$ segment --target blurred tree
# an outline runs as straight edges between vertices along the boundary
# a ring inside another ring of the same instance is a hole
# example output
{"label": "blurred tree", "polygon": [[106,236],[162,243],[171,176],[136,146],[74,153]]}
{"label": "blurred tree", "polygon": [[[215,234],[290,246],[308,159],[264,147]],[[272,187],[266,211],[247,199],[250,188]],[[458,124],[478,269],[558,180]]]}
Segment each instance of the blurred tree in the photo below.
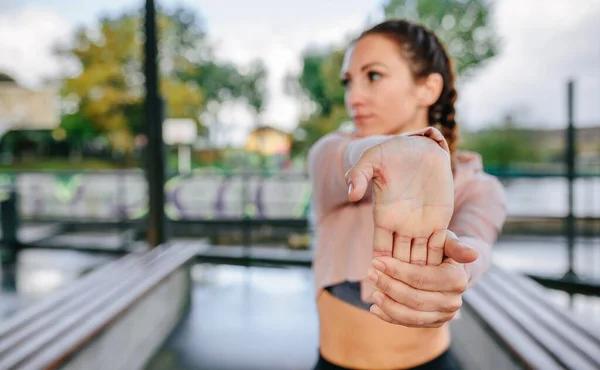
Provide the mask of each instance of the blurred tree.
{"label": "blurred tree", "polygon": [[[142,70],[142,46],[143,34],[142,13],[140,9],[113,17],[102,18],[96,27],[79,29],[75,32],[74,41],[70,46],[57,48],[57,54],[74,59],[81,71],[73,77],[65,78],[62,91],[64,102],[71,107],[63,122],[69,135],[85,132],[76,127],[80,124],[91,124],[97,132],[106,134],[114,148],[123,152],[130,152],[133,148],[132,136],[143,132],[143,110],[144,78]],[[230,64],[220,64],[215,61],[213,49],[204,30],[204,24],[193,10],[180,7],[173,10],[158,9],[160,87],[165,103],[165,118],[192,118],[199,124],[199,134],[203,133],[205,128],[199,118],[210,102],[220,102],[224,99],[244,97],[256,111],[262,108],[263,81],[265,77],[264,67],[255,65],[247,75]],[[73,113],[79,116],[75,119]]]}
{"label": "blurred tree", "polygon": [[14,78],[7,74],[2,72],[0,72],[0,82],[16,82]]}
{"label": "blurred tree", "polygon": [[510,166],[516,163],[535,163],[540,161],[541,152],[540,147],[526,137],[522,131],[517,127],[512,116],[507,115],[503,123],[496,127],[479,132],[466,134],[460,149],[470,150],[478,153],[482,156],[485,167],[500,170],[508,170]]}
{"label": "blurred tree", "polygon": [[348,119],[344,103],[344,89],[340,81],[339,73],[343,62],[345,50],[341,48],[333,48],[328,50],[306,50],[303,55],[303,67],[299,76],[288,75],[286,82],[286,92],[301,101],[305,101],[305,112],[308,116],[301,120],[293,134],[292,147],[292,156],[304,156],[312,144],[326,134],[338,128],[344,121]]}
{"label": "blurred tree", "polygon": [[96,127],[84,116],[77,113],[63,115],[61,122],[61,126],[65,131],[70,144],[80,147],[85,143],[91,141],[98,136],[100,133]]}
{"label": "blurred tree", "polygon": [[490,11],[489,7],[490,1],[484,0],[388,0],[383,7],[385,18],[401,18],[416,21],[424,25],[433,31],[447,47],[448,52],[454,60],[456,71],[463,78],[487,60],[496,55],[499,41],[490,23]]}
{"label": "blurred tree", "polygon": [[[455,61],[455,69],[461,81],[486,61],[496,55],[498,41],[489,23],[490,2],[485,0],[387,0],[383,6],[384,18],[404,18],[418,21],[434,31],[447,46],[448,51]],[[338,75],[342,65],[345,48],[334,47],[323,50],[305,50],[303,57],[303,68],[298,76],[290,75],[286,77],[287,93],[303,103],[304,116],[300,121],[293,137],[292,154],[303,156],[314,142],[327,133],[336,129],[348,119],[344,107],[344,92]]]}

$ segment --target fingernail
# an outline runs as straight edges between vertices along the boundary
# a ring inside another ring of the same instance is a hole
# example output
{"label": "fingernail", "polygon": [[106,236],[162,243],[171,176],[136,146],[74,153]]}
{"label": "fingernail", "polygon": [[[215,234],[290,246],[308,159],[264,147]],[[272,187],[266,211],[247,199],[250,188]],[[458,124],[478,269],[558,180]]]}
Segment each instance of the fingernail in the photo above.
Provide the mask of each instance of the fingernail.
{"label": "fingernail", "polygon": [[373,283],[377,283],[378,279],[378,275],[377,273],[373,268],[369,268],[368,271],[368,277]]}
{"label": "fingernail", "polygon": [[352,192],[353,188],[353,185],[351,181],[349,184],[348,192],[348,196],[350,196]]}
{"label": "fingernail", "polygon": [[372,296],[373,301],[379,306],[381,307],[382,306],[383,298],[382,293],[379,291],[375,291]]}
{"label": "fingernail", "polygon": [[378,259],[373,259],[372,262],[373,267],[374,267],[378,270],[384,272],[385,270],[385,264],[381,261]]}
{"label": "fingernail", "polygon": [[376,305],[374,304],[370,306],[370,312],[378,316],[379,316],[383,313],[382,310]]}

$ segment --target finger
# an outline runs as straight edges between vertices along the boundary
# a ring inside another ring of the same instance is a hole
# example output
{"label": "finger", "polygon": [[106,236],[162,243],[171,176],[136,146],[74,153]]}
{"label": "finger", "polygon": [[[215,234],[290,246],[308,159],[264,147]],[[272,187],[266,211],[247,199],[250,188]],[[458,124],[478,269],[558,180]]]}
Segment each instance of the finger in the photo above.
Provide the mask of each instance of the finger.
{"label": "finger", "polygon": [[454,317],[454,313],[436,312],[425,312],[412,309],[396,302],[380,291],[376,291],[373,295],[373,299],[382,312],[391,319],[402,325],[414,327],[423,327],[445,321],[449,320]]}
{"label": "finger", "polygon": [[394,239],[393,236],[394,232],[382,226],[376,224],[375,226],[373,238],[373,257],[377,257],[384,256],[388,257],[392,256]]}
{"label": "finger", "polygon": [[374,283],[377,289],[395,301],[409,308],[419,311],[436,312],[446,312],[450,313],[455,312],[462,307],[462,299],[460,294],[445,294],[436,292],[417,290],[402,282],[394,279],[384,273],[374,270],[370,270],[368,275],[370,280]]}
{"label": "finger", "polygon": [[374,178],[374,168],[373,161],[377,159],[372,149],[369,149],[363,152],[363,153],[356,163],[346,174],[346,181],[348,185],[348,194],[349,200],[355,202],[363,198],[368,187],[369,182]]}
{"label": "finger", "polygon": [[[402,324],[395,320],[391,318],[380,309],[376,304],[372,304],[370,308],[370,312],[384,321],[388,322],[388,323],[397,325],[401,325]],[[438,328],[442,326],[448,321],[450,320],[438,320],[438,322],[422,326],[424,328]],[[413,327],[410,325],[402,325],[405,326],[409,326]]]}
{"label": "finger", "polygon": [[399,323],[391,318],[380,309],[376,304],[372,304],[369,311],[381,319],[389,323],[393,324],[397,324]]}
{"label": "finger", "polygon": [[440,230],[434,232],[429,238],[427,245],[427,265],[438,265],[442,262],[444,253],[444,243],[446,239],[446,230]]}
{"label": "finger", "polygon": [[452,259],[456,262],[464,264],[474,262],[478,257],[478,252],[474,249],[470,248],[465,244],[452,232],[448,231],[447,234],[444,245],[444,254]]}
{"label": "finger", "polygon": [[427,263],[427,246],[428,238],[421,237],[417,237],[412,239],[411,246],[410,259],[410,263],[423,266]]}
{"label": "finger", "polygon": [[411,243],[412,239],[411,237],[402,235],[398,233],[394,233],[393,247],[393,251],[392,255],[399,260],[405,262],[411,262]]}
{"label": "finger", "polygon": [[398,260],[394,258],[386,257],[380,257],[373,261],[373,267],[379,263],[383,264],[384,268],[376,268],[380,271],[416,289],[436,292],[455,293],[461,293],[465,291],[467,286],[467,281],[463,266],[448,258],[443,261],[439,266],[420,266]]}
{"label": "finger", "polygon": [[[397,325],[401,325],[398,321],[394,320],[382,311],[380,307],[373,303],[370,308],[370,312],[384,321],[388,322],[388,323]],[[441,319],[434,323],[422,326],[424,328],[438,328],[444,325],[448,321],[452,320],[454,317],[453,315],[449,320]],[[413,327],[410,325],[402,325],[404,326],[408,326]]]}

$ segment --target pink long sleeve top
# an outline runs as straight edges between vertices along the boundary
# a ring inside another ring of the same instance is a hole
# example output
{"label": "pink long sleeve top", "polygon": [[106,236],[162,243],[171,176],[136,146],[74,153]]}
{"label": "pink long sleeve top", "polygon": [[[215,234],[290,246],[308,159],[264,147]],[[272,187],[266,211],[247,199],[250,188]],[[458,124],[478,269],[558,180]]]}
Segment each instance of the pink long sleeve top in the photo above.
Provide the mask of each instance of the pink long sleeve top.
{"label": "pink long sleeve top", "polygon": [[[361,283],[361,299],[370,303],[370,296],[375,287],[367,278],[367,272],[372,260],[372,243],[374,226],[371,200],[368,195],[357,203],[348,201],[345,174],[356,162],[365,149],[389,137],[383,136],[373,136],[359,139],[342,132],[333,132],[325,136],[313,145],[308,155],[308,170],[313,192],[312,206],[316,253],[313,263],[314,275],[317,293],[326,286],[348,281]],[[454,211],[449,227],[466,245],[478,251],[479,255],[477,260],[465,266],[469,280],[469,286],[475,285],[491,264],[491,249],[506,219],[506,206],[504,188],[498,179],[484,172],[481,157],[474,152],[456,152],[453,158],[455,198]],[[420,136],[425,140],[434,140],[445,150],[449,152],[447,144],[442,134],[435,128],[429,127],[403,135]]]}

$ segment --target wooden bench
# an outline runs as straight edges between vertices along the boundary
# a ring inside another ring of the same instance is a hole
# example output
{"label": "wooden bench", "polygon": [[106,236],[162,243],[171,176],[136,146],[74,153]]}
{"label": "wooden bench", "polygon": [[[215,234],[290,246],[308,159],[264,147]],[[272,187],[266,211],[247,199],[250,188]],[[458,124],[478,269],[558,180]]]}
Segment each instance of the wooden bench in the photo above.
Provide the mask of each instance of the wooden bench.
{"label": "wooden bench", "polygon": [[465,293],[460,317],[451,323],[453,351],[464,370],[505,369],[573,369],[577,370],[600,369],[600,326],[591,324],[559,307],[548,299],[547,294],[548,290],[529,278],[522,275],[507,272],[497,267],[492,267],[476,286]]}
{"label": "wooden bench", "polygon": [[199,249],[193,245],[175,244],[170,246],[163,246],[146,251],[130,253],[91,272],[83,278],[52,296],[14,315],[0,324],[0,369],[141,369],[168,336],[181,317],[189,302],[190,288],[189,261],[197,255]]}

